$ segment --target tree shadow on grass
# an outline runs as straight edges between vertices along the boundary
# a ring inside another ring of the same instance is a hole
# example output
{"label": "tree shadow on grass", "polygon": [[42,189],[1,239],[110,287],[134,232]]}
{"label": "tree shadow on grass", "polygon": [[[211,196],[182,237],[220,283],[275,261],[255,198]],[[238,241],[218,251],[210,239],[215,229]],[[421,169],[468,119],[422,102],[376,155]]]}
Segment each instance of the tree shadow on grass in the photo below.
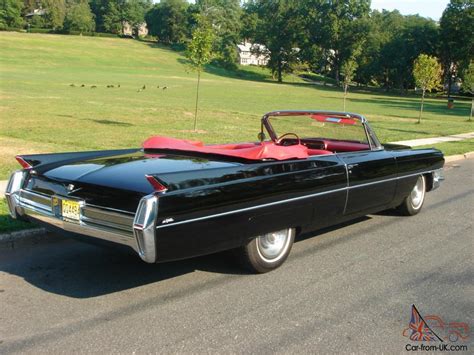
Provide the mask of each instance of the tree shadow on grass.
{"label": "tree shadow on grass", "polygon": [[104,119],[83,119],[85,120],[101,124],[106,125],[116,126],[127,127],[133,126],[133,124],[126,122],[117,121]]}
{"label": "tree shadow on grass", "polygon": [[[230,70],[212,65],[205,65],[204,72],[210,74],[229,78],[260,82],[275,83],[269,76],[262,73],[257,73],[252,71],[239,68],[235,70]],[[183,57],[176,60],[181,64],[190,67],[190,62],[187,58]]]}
{"label": "tree shadow on grass", "polygon": [[140,39],[139,42],[143,43],[149,47],[154,49],[158,49],[169,52],[175,54],[184,56],[184,47],[178,46],[174,48],[174,47],[153,41]]}
{"label": "tree shadow on grass", "polygon": [[420,135],[433,136],[433,132],[414,130],[407,130],[395,128],[389,128],[385,127],[382,129],[389,131],[399,132],[404,133],[415,134]]}
{"label": "tree shadow on grass", "polygon": [[[349,96],[348,101],[353,103],[376,104],[387,107],[398,109],[413,111],[419,111],[421,102],[416,97],[408,98],[397,97],[392,99],[386,97],[378,99],[364,98],[350,98]],[[434,99],[438,102],[434,103],[426,100],[423,111],[426,113],[430,113],[440,115],[462,117],[467,117],[468,113],[468,107],[464,108],[451,109],[451,110],[446,107],[447,103],[444,99]]]}

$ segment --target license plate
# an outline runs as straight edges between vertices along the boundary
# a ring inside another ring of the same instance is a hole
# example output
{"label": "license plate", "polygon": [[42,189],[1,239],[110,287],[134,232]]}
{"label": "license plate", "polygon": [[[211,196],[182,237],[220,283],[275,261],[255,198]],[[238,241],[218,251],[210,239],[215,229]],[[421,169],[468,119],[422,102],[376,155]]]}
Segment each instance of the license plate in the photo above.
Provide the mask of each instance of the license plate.
{"label": "license plate", "polygon": [[62,200],[61,213],[63,218],[68,219],[79,221],[80,219],[80,203],[76,201],[68,200]]}

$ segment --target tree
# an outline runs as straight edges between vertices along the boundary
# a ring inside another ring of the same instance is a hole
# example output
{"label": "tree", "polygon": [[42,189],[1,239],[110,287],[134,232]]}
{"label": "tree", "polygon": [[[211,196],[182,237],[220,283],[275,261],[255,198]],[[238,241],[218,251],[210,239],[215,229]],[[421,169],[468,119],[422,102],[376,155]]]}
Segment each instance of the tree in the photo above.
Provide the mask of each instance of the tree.
{"label": "tree", "polygon": [[438,37],[439,30],[435,21],[421,17],[417,15],[412,15],[408,16],[404,16],[401,28],[392,35],[390,40],[381,48],[381,54],[382,66],[387,75],[386,84],[390,87],[397,87],[401,90],[406,90],[413,87],[415,83],[413,76],[413,65],[416,58],[423,53],[434,56],[437,52],[439,36]]}
{"label": "tree", "polygon": [[357,64],[354,58],[350,58],[343,63],[341,67],[341,73],[343,77],[343,86],[344,92],[343,107],[344,113],[346,110],[346,99],[348,91],[349,85],[353,79],[357,68]]}
{"label": "tree", "polygon": [[44,17],[43,15],[46,26],[55,30],[62,29],[63,27],[66,14],[66,4],[65,0],[41,0],[41,5],[46,11]]}
{"label": "tree", "polygon": [[451,92],[452,80],[456,77],[458,73],[469,66],[470,59],[474,58],[474,1],[470,0],[451,0],[444,12],[440,21],[441,57],[448,85],[448,97]]}
{"label": "tree", "polygon": [[19,0],[0,0],[0,29],[5,29],[9,27],[13,27],[18,28],[23,25],[23,20],[21,14],[24,6],[23,1]]}
{"label": "tree", "polygon": [[256,32],[253,39],[257,42],[265,46],[265,48],[256,48],[256,54],[268,55],[269,59],[267,66],[269,67],[274,77],[276,76],[279,83],[283,81],[283,73],[288,72],[292,72],[295,64],[299,59],[299,52],[298,43],[300,42],[303,31],[302,26],[302,22],[298,16],[299,10],[298,6],[299,2],[295,0],[288,0],[274,1],[258,0],[253,3],[248,4],[247,11],[256,13],[258,17]]}
{"label": "tree", "polygon": [[463,81],[463,89],[471,94],[471,107],[469,121],[472,121],[472,119],[474,108],[474,61],[471,60],[470,64],[469,65],[464,74]]}
{"label": "tree", "polygon": [[418,121],[417,123],[421,123],[421,118],[423,110],[424,100],[426,91],[438,88],[440,86],[442,70],[437,58],[424,54],[422,54],[415,60],[413,70],[413,75],[415,79],[416,85],[421,88],[422,92],[422,97],[420,111]]}
{"label": "tree", "polygon": [[84,32],[90,32],[94,31],[95,24],[91,10],[87,0],[80,0],[72,4],[68,9],[67,14],[65,20],[65,29],[70,32],[71,31],[77,31],[81,33]]}
{"label": "tree", "polygon": [[150,34],[158,37],[159,41],[169,44],[183,43],[188,35],[188,30],[187,26],[188,22],[188,18],[187,11],[190,4],[185,0],[163,0],[148,11],[145,17],[148,29]]}
{"label": "tree", "polygon": [[200,77],[205,65],[209,63],[212,59],[213,52],[212,51],[214,36],[211,26],[207,19],[203,16],[199,16],[197,25],[192,34],[192,38],[187,48],[186,55],[190,62],[192,68],[196,71],[198,76],[197,83],[195,113],[194,124],[194,132],[197,128],[197,118],[199,94],[200,82]]}
{"label": "tree", "polygon": [[129,0],[127,5],[126,16],[126,20],[132,28],[134,33],[138,36],[139,30],[141,26],[145,21],[145,15],[148,10],[151,6],[151,0]]}
{"label": "tree", "polygon": [[103,17],[104,27],[105,30],[112,33],[119,33],[124,34],[124,25],[127,20],[127,16],[128,4],[127,0],[110,0],[106,2],[106,8],[105,13]]}
{"label": "tree", "polygon": [[368,17],[370,10],[370,0],[350,0],[338,1],[316,0],[306,0],[302,6],[303,12],[300,17],[302,21],[305,21],[305,26],[310,43],[318,44],[328,56],[325,58],[329,63],[335,79],[339,82],[341,64],[353,56],[355,51],[359,51],[363,44],[368,33],[367,22],[363,20]]}
{"label": "tree", "polygon": [[240,41],[240,34],[242,26],[241,19],[242,9],[240,5],[240,0],[196,0],[196,6],[200,14],[207,18],[215,34],[215,38],[213,46],[213,61],[219,65],[228,69],[235,69],[238,58],[237,45]]}
{"label": "tree", "polygon": [[92,12],[94,16],[95,23],[95,27],[97,32],[104,32],[106,31],[104,22],[105,20],[105,15],[107,14],[109,2],[108,0],[90,0],[89,3]]}
{"label": "tree", "polygon": [[364,43],[357,61],[358,65],[357,74],[355,79],[358,83],[367,84],[371,84],[385,87],[388,90],[391,85],[390,76],[391,66],[386,62],[392,58],[383,56],[384,50],[388,43],[393,40],[394,36],[401,31],[404,20],[404,16],[400,14],[397,10],[393,11],[382,10],[380,13],[378,10],[373,10],[368,18],[364,19],[367,30]]}

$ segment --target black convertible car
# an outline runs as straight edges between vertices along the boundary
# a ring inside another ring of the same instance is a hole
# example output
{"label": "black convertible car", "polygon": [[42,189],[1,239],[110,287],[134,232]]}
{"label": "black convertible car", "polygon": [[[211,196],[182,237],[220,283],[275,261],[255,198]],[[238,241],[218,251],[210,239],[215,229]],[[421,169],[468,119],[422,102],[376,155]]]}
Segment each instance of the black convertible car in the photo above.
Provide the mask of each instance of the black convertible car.
{"label": "black convertible car", "polygon": [[16,156],[23,168],[11,176],[6,193],[11,216],[15,218],[26,218],[83,239],[117,243],[134,249],[145,262],[153,263],[192,257],[231,249],[235,249],[245,265],[255,272],[267,272],[279,266],[287,259],[296,234],[333,225],[371,213],[396,207],[404,215],[416,215],[422,207],[426,192],[437,188],[442,180],[443,154],[435,149],[412,149],[406,146],[388,144],[382,145],[363,116],[350,113],[311,111],[278,111],[263,115],[258,142],[217,145],[205,145],[200,142],[161,137],[153,137],[145,141],[142,148],[119,150]]}

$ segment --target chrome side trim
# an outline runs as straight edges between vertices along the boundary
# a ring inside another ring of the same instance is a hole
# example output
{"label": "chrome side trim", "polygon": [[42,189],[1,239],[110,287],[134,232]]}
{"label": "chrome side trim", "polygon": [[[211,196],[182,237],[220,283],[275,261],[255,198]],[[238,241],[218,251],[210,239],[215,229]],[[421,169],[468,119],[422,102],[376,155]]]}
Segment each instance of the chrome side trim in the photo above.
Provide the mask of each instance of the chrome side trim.
{"label": "chrome side trim", "polygon": [[400,179],[416,176],[424,174],[431,173],[436,170],[431,170],[429,171],[420,172],[402,176],[386,179],[373,182],[355,185],[327,191],[320,192],[303,196],[288,199],[245,208],[230,211],[206,216],[176,222],[167,224],[163,224],[156,227],[156,229],[165,228],[186,223],[190,223],[213,218],[229,215],[242,212],[249,211],[261,208],[274,206],[281,204],[305,199],[324,195],[332,193],[344,191],[349,191],[358,188]]}

